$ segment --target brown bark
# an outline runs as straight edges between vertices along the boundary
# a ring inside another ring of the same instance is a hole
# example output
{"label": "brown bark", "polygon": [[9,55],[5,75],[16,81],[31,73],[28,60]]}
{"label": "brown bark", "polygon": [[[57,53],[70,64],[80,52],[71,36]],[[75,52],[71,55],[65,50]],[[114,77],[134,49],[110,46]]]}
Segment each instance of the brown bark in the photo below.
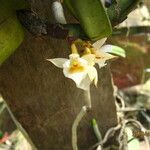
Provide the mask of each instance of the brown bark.
{"label": "brown bark", "polygon": [[[47,58],[68,57],[70,51],[65,40],[59,40],[48,37],[39,38],[27,33],[24,41],[20,47],[0,68],[0,91],[10,108],[16,118],[27,132],[35,145],[40,150],[71,150],[71,128],[74,120],[84,103],[84,95],[82,90],[76,88],[75,84],[71,80],[64,77],[61,69],[59,69],[46,60]],[[113,91],[110,73],[108,67],[105,67],[98,71],[99,77],[98,88],[92,86],[91,90],[92,104],[92,109],[81,122],[78,129],[78,142],[80,150],[86,150],[95,143],[98,142],[93,132],[91,125],[91,119],[96,118],[103,136],[107,129],[117,124],[115,104],[114,103]],[[48,16],[47,8],[45,8],[42,13]],[[48,4],[48,0],[46,0],[38,5],[44,4]]]}

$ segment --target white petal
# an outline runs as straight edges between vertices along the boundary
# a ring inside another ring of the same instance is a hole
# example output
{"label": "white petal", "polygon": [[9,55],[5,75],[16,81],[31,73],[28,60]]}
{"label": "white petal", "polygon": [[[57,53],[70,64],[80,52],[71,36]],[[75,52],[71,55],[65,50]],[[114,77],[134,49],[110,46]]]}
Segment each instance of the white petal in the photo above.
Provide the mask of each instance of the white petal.
{"label": "white petal", "polygon": [[98,77],[97,71],[95,67],[88,67],[88,75],[92,83],[93,80],[94,82],[94,83],[97,87]]}
{"label": "white petal", "polygon": [[95,63],[94,64],[95,60],[95,55],[93,54],[86,54],[88,55],[83,55],[82,58],[87,61],[90,66],[93,66]]}
{"label": "white petal", "polygon": [[63,68],[69,68],[70,66],[70,60],[68,60],[66,61],[65,62],[63,65]]}
{"label": "white petal", "polygon": [[[69,70],[70,68],[70,60],[69,60],[65,62],[63,66],[63,70],[64,76],[71,79],[75,82],[77,86],[79,86],[81,82],[85,77],[87,73],[87,71],[85,70],[82,72],[72,73],[71,74]],[[87,62],[86,61],[81,59],[80,61],[84,61],[81,63],[86,63],[84,65],[87,65]],[[84,67],[87,68],[86,66]]]}
{"label": "white petal", "polygon": [[64,76],[71,79],[75,82],[77,87],[82,89],[86,88],[82,85],[82,81],[86,78],[87,73],[86,72],[76,73],[69,73],[69,70],[65,69],[63,69]]}
{"label": "white petal", "polygon": [[77,87],[83,90],[89,90],[91,82],[90,78],[88,78],[90,77],[86,75],[86,76],[81,82],[78,86],[77,84]]}
{"label": "white petal", "polygon": [[93,42],[93,47],[98,50],[99,49],[100,49],[102,45],[106,42],[107,38],[102,38],[104,39],[101,39],[97,41],[94,43]]}
{"label": "white petal", "polygon": [[59,68],[63,68],[63,64],[67,61],[68,61],[68,59],[62,58],[57,58],[53,59],[46,59],[49,61]]}
{"label": "white petal", "polygon": [[100,59],[103,59],[107,60],[117,57],[108,53],[103,52],[100,50],[98,50],[97,53],[98,56],[100,56]]}
{"label": "white petal", "polygon": [[110,59],[117,57],[110,54],[99,51],[98,52],[98,56],[99,54],[100,58],[98,58],[95,60],[95,64],[96,62],[99,66],[99,68],[101,68],[105,66],[106,65],[107,65],[106,61]]}
{"label": "white petal", "polygon": [[[82,58],[78,58],[79,64],[80,62],[82,66],[86,68],[88,66],[88,62],[84,59]],[[63,64],[63,68],[70,68],[70,64],[71,62],[72,61],[68,60],[64,62],[66,63]]]}
{"label": "white petal", "polygon": [[82,65],[86,67],[88,66],[88,61],[82,58],[79,58],[78,60],[81,64]]}
{"label": "white petal", "polygon": [[105,59],[100,59],[102,60],[97,60],[97,65],[98,63],[99,68],[101,68],[107,65],[107,64]]}

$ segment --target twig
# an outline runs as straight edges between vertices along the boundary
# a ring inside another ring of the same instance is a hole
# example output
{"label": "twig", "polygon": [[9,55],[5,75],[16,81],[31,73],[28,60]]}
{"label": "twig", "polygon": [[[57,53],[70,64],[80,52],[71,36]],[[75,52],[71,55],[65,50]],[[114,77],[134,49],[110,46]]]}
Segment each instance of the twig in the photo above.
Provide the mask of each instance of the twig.
{"label": "twig", "polygon": [[121,138],[124,138],[125,129],[126,125],[126,123],[123,119],[122,124],[122,125],[118,138],[119,146],[119,150],[122,150],[123,146],[124,148],[124,143],[121,141],[125,140]]}
{"label": "twig", "polygon": [[98,146],[101,145],[105,144],[107,141],[111,136],[113,134],[118,130],[121,128],[121,124],[119,124],[115,127],[113,127],[108,130],[105,135],[102,141],[97,143],[90,148],[89,150],[92,150]]}
{"label": "twig", "polygon": [[143,111],[141,111],[142,116],[146,119],[149,124],[150,124],[150,117]]}
{"label": "twig", "polygon": [[117,95],[117,98],[120,100],[122,107],[120,107],[124,109],[125,107],[125,103],[123,98],[119,95]]}
{"label": "twig", "polygon": [[109,129],[106,133],[102,142],[102,144],[106,143],[108,139],[109,139],[111,134],[113,134],[122,127],[121,126],[119,123],[116,127],[113,127]]}
{"label": "twig", "polygon": [[[132,122],[138,125],[141,130],[142,131],[146,132],[146,130],[144,126],[138,121],[133,119],[129,119],[128,118],[127,123]],[[146,144],[147,150],[149,150],[150,149],[150,145],[148,137],[144,136],[144,139]]]}
{"label": "twig", "polygon": [[137,111],[145,111],[145,109],[143,108],[135,108],[125,107],[127,108],[121,108],[116,110],[119,112],[124,112]]}
{"label": "twig", "polygon": [[72,146],[73,150],[78,150],[77,141],[77,128],[80,122],[86,113],[87,111],[87,107],[85,106],[83,106],[81,110],[77,116],[73,124],[72,129]]}

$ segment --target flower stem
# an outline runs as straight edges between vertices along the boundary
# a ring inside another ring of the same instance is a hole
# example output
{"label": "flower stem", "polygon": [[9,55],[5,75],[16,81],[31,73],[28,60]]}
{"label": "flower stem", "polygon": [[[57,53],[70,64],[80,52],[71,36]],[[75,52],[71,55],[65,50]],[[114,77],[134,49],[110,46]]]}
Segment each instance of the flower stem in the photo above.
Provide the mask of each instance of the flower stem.
{"label": "flower stem", "polygon": [[90,110],[92,106],[91,105],[91,101],[90,88],[88,90],[84,91],[85,101],[86,105]]}
{"label": "flower stem", "polygon": [[74,121],[72,128],[72,146],[73,150],[78,150],[77,141],[77,128],[80,122],[86,113],[87,111],[87,107],[85,106],[83,106],[79,113]]}
{"label": "flower stem", "polygon": [[87,111],[87,110],[91,109],[91,100],[90,91],[90,87],[88,90],[84,91],[85,101],[86,104],[82,108],[76,117],[72,126],[72,144],[73,150],[78,150],[77,141],[77,128],[80,122],[85,115]]}

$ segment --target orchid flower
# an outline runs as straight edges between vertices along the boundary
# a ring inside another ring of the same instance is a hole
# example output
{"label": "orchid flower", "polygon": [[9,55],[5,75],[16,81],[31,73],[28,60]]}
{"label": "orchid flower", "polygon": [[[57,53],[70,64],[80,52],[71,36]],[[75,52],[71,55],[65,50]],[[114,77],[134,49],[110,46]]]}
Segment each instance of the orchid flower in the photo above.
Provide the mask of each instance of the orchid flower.
{"label": "orchid flower", "polygon": [[95,64],[96,62],[99,66],[99,68],[100,68],[104,67],[107,63],[106,62],[107,60],[115,58],[117,56],[115,56],[109,53],[112,53],[120,56],[125,57],[125,53],[123,49],[117,46],[111,45],[103,45],[105,42],[107,38],[102,38],[104,39],[99,40],[93,44],[89,43],[86,43],[85,46],[85,51],[82,57],[83,58],[87,60],[88,62],[92,60],[93,54],[95,57]]}
{"label": "orchid flower", "polygon": [[94,65],[90,65],[86,59],[80,58],[79,54],[74,54],[76,53],[69,55],[69,59],[61,58],[48,59],[48,61],[52,62],[53,64],[59,68],[62,68],[63,70],[64,76],[71,79],[75,82],[77,87],[82,89],[84,90],[88,90],[91,83],[92,81],[96,86],[98,79],[97,79],[98,77],[96,67],[95,69]]}
{"label": "orchid flower", "polygon": [[[98,76],[96,68],[93,66],[97,63],[99,66],[99,68],[101,68],[106,65],[106,61],[115,57],[114,55],[108,54],[110,53],[119,54],[117,55],[122,55],[124,51],[124,50],[117,46],[109,45],[107,45],[101,46],[105,43],[106,39],[106,38],[103,39],[98,41],[93,44],[93,45],[89,42],[85,42],[79,39],[72,43],[71,48],[72,52],[73,53],[69,55],[69,59],[61,58],[48,59],[48,61],[52,62],[53,64],[59,68],[62,68],[63,70],[64,76],[71,79],[75,82],[77,87],[84,90],[88,90],[91,83],[94,82],[94,83],[97,87],[98,77]],[[80,48],[82,49],[82,53],[80,52]],[[79,45],[79,49],[77,48]],[[115,52],[114,50],[115,48]],[[117,52],[116,50],[117,48]]]}

